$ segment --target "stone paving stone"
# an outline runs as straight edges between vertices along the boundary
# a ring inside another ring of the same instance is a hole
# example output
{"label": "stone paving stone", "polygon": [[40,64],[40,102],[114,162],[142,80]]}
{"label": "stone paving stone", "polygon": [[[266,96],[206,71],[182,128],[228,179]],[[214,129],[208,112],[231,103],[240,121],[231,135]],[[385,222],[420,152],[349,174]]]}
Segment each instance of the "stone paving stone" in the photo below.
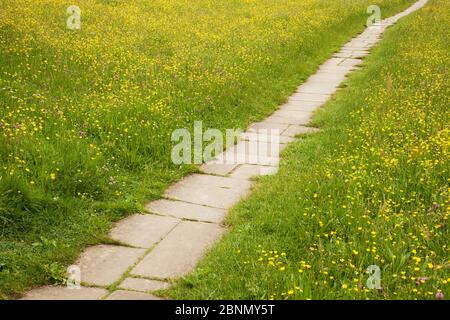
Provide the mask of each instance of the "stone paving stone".
{"label": "stone paving stone", "polygon": [[323,67],[333,67],[338,65],[345,59],[339,58],[330,58],[321,65]]}
{"label": "stone paving stone", "polygon": [[301,134],[310,133],[314,133],[319,131],[319,129],[310,127],[298,126],[292,125],[294,126],[291,126],[282,133],[282,135],[291,136],[289,137],[294,137]]}
{"label": "stone paving stone", "polygon": [[[222,228],[215,224],[183,221],[142,260],[132,271],[132,274],[136,275],[162,279],[174,279],[186,275],[194,269],[197,262],[211,245],[216,240],[220,237],[223,232]],[[243,180],[234,179],[243,183]]]}
{"label": "stone paving stone", "polygon": [[148,203],[145,207],[147,211],[162,215],[167,215],[172,216],[183,219],[195,220],[209,222],[220,223],[223,219],[225,217],[226,211],[222,209],[209,207],[185,202],[181,201],[176,201],[165,199],[161,199]]}
{"label": "stone paving stone", "polygon": [[228,161],[238,162],[240,164],[248,164],[266,166],[278,166],[280,159],[279,157],[274,157],[258,155],[246,153],[240,153],[242,154],[237,153],[239,154],[232,154],[226,155],[227,160],[228,159],[232,159]]}
{"label": "stone paving stone", "polygon": [[123,290],[117,290],[112,293],[106,300],[163,300],[162,298],[149,294],[140,292]]}
{"label": "stone paving stone", "polygon": [[[254,164],[274,166],[278,165],[279,161],[279,152],[287,145],[284,143],[276,143],[276,141],[267,142],[268,138],[256,140],[252,139],[241,139],[238,144],[230,148],[224,153],[217,157],[217,161],[222,163],[247,164]],[[269,139],[273,139],[276,137],[281,137],[280,133],[285,130],[278,131],[278,134],[271,137]],[[256,131],[248,133],[257,133],[261,131],[254,130]],[[283,127],[286,129],[289,125],[287,124]]]}
{"label": "stone paving stone", "polygon": [[278,170],[278,167],[266,166],[255,165],[243,164],[233,171],[230,175],[230,177],[238,179],[242,179],[247,180],[257,176],[269,175],[276,174]]}
{"label": "stone paving stone", "polygon": [[[222,161],[243,164],[247,163],[252,164],[257,164],[266,165],[266,158],[278,158],[280,153],[286,146],[286,144],[279,143],[278,144],[276,140],[267,142],[263,141],[246,141],[244,140],[235,145],[230,148],[222,155],[218,159]],[[272,138],[278,138],[278,135]],[[261,162],[259,161],[261,158]]]}
{"label": "stone paving stone", "polygon": [[367,51],[352,51],[352,55],[351,58],[356,58],[354,59],[361,58],[362,58],[366,56],[371,52]]}
{"label": "stone paving stone", "polygon": [[303,120],[309,117],[311,117],[312,113],[311,111],[292,111],[281,108],[282,109],[279,109],[272,114],[272,116],[277,117],[291,118]]}
{"label": "stone paving stone", "polygon": [[[244,132],[240,134],[240,140],[247,141],[256,141],[267,142],[271,140],[271,136],[267,135],[266,131],[259,132],[258,130],[254,132]],[[279,137],[278,135],[279,143],[286,144],[296,140],[290,137],[280,135]],[[292,112],[290,111],[285,111],[288,112]],[[297,111],[292,111],[295,112]]]}
{"label": "stone paving stone", "polygon": [[333,57],[346,58],[351,58],[352,56],[352,51],[341,51],[336,53],[335,54],[334,52]]}
{"label": "stone paving stone", "polygon": [[105,289],[99,288],[81,287],[78,289],[70,289],[64,286],[46,286],[40,288],[34,289],[28,292],[21,300],[99,300],[109,292]]}
{"label": "stone paving stone", "polygon": [[311,121],[312,113],[308,112],[304,112],[301,114],[297,114],[296,116],[288,117],[280,115],[275,115],[273,114],[267,118],[266,117],[266,121],[270,123],[281,124],[286,124],[290,125],[295,124],[299,125],[302,124],[306,124]]}
{"label": "stone paving stone", "polygon": [[309,78],[308,83],[312,84],[313,85],[325,85],[330,88],[334,88],[334,90],[337,90],[340,85],[346,78],[346,74],[337,74],[323,73],[319,73],[312,76]]}
{"label": "stone paving stone", "polygon": [[80,267],[81,273],[81,281],[85,283],[101,286],[108,286],[119,280],[123,273],[141,257],[145,254],[145,249],[141,249],[118,246],[110,245],[98,245],[89,248],[83,252],[75,264]]}
{"label": "stone paving stone", "polygon": [[359,65],[362,63],[362,60],[358,59],[346,59],[339,65],[344,66],[351,67]]}
{"label": "stone paving stone", "polygon": [[345,75],[336,75],[332,76],[323,74],[316,74],[308,78],[307,82],[301,86],[316,85],[314,86],[320,85],[331,88],[335,88],[336,89],[340,84],[346,78]]}
{"label": "stone paving stone", "polygon": [[196,204],[209,206],[217,208],[227,209],[233,205],[246,195],[250,188],[250,183],[246,184],[239,180],[228,178],[215,176],[194,174],[183,179],[183,180],[168,188],[164,195],[169,198],[184,201]]}
{"label": "stone paving stone", "polygon": [[[255,153],[259,155],[273,157],[278,157],[280,152],[284,149],[287,145],[283,143],[276,143],[276,141],[241,141],[233,148],[239,153],[247,152],[250,153]],[[259,150],[256,152],[249,146],[257,144]],[[279,136],[275,137],[278,138]]]}
{"label": "stone paving stone", "polygon": [[181,221],[178,219],[146,214],[136,214],[119,221],[110,233],[110,237],[113,239],[132,246],[144,248],[151,248],[154,244],[158,242]]}
{"label": "stone paving stone", "polygon": [[258,122],[260,123],[255,123],[250,126],[248,130],[250,132],[254,132],[258,131],[261,132],[261,129],[266,129],[279,130],[280,133],[288,127],[288,124],[277,124],[269,122]]}
{"label": "stone paving stone", "polygon": [[123,289],[139,291],[144,292],[156,291],[157,290],[168,288],[170,285],[169,283],[162,281],[154,280],[139,278],[126,278],[119,286],[119,288]]}
{"label": "stone paving stone", "polygon": [[287,103],[281,106],[279,110],[294,111],[310,112],[315,110],[319,107],[323,105],[323,101],[312,101],[296,100],[292,100]]}
{"label": "stone paving stone", "polygon": [[297,92],[323,94],[332,94],[337,91],[337,87],[333,85],[321,84],[305,84],[298,88]]}
{"label": "stone paving stone", "polygon": [[224,176],[228,174],[234,169],[236,168],[237,164],[230,164],[216,163],[212,160],[200,166],[200,171],[207,174],[211,174],[220,175]]}
{"label": "stone paving stone", "polygon": [[334,74],[345,75],[347,74],[355,68],[349,67],[339,66],[335,66],[333,67],[320,67],[317,72],[318,74],[325,73],[330,73]]}
{"label": "stone paving stone", "polygon": [[289,97],[289,101],[293,101],[297,100],[308,101],[325,102],[329,99],[330,95],[324,94],[320,94],[302,93],[296,93]]}

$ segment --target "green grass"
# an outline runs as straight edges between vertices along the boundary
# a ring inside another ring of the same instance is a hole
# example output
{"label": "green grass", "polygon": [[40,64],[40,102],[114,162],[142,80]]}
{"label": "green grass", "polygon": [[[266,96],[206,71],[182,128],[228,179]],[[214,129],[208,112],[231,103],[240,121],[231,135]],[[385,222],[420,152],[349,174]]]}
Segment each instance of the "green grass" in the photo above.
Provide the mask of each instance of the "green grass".
{"label": "green grass", "polygon": [[405,8],[412,0],[346,1],[295,0],[249,2],[224,0],[174,1],[106,1],[88,0],[76,1],[81,9],[81,31],[66,30],[66,4],[58,0],[0,0],[0,204],[0,298],[14,297],[32,286],[63,281],[65,269],[87,245],[109,241],[106,236],[112,222],[141,209],[144,201],[158,198],[167,185],[195,169],[191,166],[174,166],[170,160],[170,135],[175,128],[192,127],[193,121],[202,120],[204,129],[209,127],[221,129],[242,127],[269,114],[323,61],[353,35],[364,28],[368,4],[379,3],[385,16]]}
{"label": "green grass", "polygon": [[[450,210],[449,167],[450,124],[449,38],[450,4],[444,0],[434,0],[418,12],[405,18],[385,33],[385,38],[365,61],[364,68],[351,76],[342,90],[316,114],[313,124],[322,130],[293,143],[283,152],[280,172],[275,176],[260,178],[251,196],[234,208],[227,221],[230,231],[210,251],[194,273],[178,281],[176,286],[165,293],[174,298],[197,299],[434,299],[437,292],[442,291],[448,299],[450,292],[449,218]],[[368,289],[366,270],[372,264],[381,268],[381,290]]]}

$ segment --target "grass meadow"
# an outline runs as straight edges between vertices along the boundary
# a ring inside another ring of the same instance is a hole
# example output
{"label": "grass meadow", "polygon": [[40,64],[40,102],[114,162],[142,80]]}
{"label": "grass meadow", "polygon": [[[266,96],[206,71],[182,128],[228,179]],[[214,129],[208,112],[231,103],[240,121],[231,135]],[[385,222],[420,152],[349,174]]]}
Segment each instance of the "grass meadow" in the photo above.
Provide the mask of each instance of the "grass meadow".
{"label": "grass meadow", "polygon": [[[191,129],[194,121],[202,120],[205,128],[241,128],[270,114],[316,67],[366,25],[368,5],[378,4],[384,18],[409,6],[413,0],[280,0],[196,0],[148,0],[134,1],[80,0],[75,2],[81,9],[81,30],[69,30],[66,26],[68,4],[58,0],[0,0],[0,299],[16,298],[25,290],[43,284],[64,282],[65,270],[87,245],[112,242],[106,235],[113,222],[141,209],[145,201],[158,198],[168,184],[197,169],[193,166],[175,166],[170,159],[172,130],[185,127]],[[445,218],[448,213],[448,184],[444,150],[448,143],[448,128],[444,127],[448,102],[448,36],[448,3],[436,0],[429,8],[389,33],[390,38],[368,63],[369,71],[354,78],[349,89],[315,119],[324,132],[288,148],[280,176],[261,181],[254,196],[235,210],[229,221],[234,230],[215,248],[199,270],[172,293],[178,297],[282,298],[294,287],[294,298],[363,297],[366,293],[355,290],[353,269],[335,270],[339,265],[353,263],[355,271],[373,261],[393,270],[385,294],[392,298],[394,287],[399,297],[417,296],[409,291],[411,277],[423,273],[437,278],[427,284],[432,292],[443,286],[446,236]],[[285,250],[286,273],[256,260],[269,258],[260,250]],[[311,265],[310,276],[298,292],[299,272],[290,271],[299,260]],[[375,231],[373,237],[358,229]],[[334,275],[326,284],[314,285]],[[311,286],[320,288],[313,296]],[[413,258],[421,259],[415,266]]]}
{"label": "grass meadow", "polygon": [[[209,299],[436,299],[436,294],[450,296],[450,257],[449,252],[450,181],[449,168],[450,124],[449,36],[450,6],[447,0],[433,0],[424,8],[401,21],[386,32],[382,41],[366,60],[362,70],[353,74],[339,93],[316,114],[313,125],[323,129],[318,133],[304,136],[283,151],[280,170],[276,176],[260,178],[252,195],[233,210],[227,221],[230,231],[199,266],[195,273],[182,280],[168,292],[173,298]],[[368,278],[367,267],[377,265],[381,271],[381,289],[369,289],[366,285]]]}

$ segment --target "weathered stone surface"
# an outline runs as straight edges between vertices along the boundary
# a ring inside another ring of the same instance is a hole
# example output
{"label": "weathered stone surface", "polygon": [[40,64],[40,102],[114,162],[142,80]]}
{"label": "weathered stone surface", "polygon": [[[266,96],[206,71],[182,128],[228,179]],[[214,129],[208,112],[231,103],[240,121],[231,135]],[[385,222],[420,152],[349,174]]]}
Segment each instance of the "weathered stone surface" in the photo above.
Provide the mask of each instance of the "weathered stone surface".
{"label": "weathered stone surface", "polygon": [[197,262],[201,257],[205,251],[222,234],[223,229],[215,224],[183,221],[140,262],[132,271],[132,274],[142,276],[162,279],[177,278],[185,275],[193,270]]}
{"label": "weathered stone surface", "polygon": [[238,179],[250,179],[253,177],[259,176],[276,174],[278,170],[278,167],[267,166],[253,165],[244,164],[240,166],[229,176]]}
{"label": "weathered stone surface", "polygon": [[320,66],[322,67],[334,67],[340,64],[344,59],[342,58],[331,58],[329,59]]}
{"label": "weathered stone surface", "polygon": [[307,83],[325,83],[329,85],[331,85],[338,86],[342,81],[346,79],[346,75],[344,74],[333,74],[317,73],[313,75],[308,79]]}
{"label": "weathered stone surface", "polygon": [[109,292],[105,289],[99,288],[81,287],[78,289],[70,289],[64,286],[46,286],[40,288],[34,289],[28,292],[21,300],[99,300]]}
{"label": "weathered stone surface", "polygon": [[149,294],[140,292],[123,290],[117,290],[112,293],[107,299],[108,300],[163,300],[162,298]]}
{"label": "weathered stone surface", "polygon": [[309,111],[296,111],[286,110],[282,108],[280,108],[272,114],[272,116],[277,117],[286,118],[290,118],[295,119],[301,121],[308,119],[312,116],[313,112]]}
{"label": "weathered stone surface", "polygon": [[368,55],[370,53],[367,51],[344,51],[344,50],[334,55],[341,57],[344,57],[352,59],[357,59],[362,58]]}
{"label": "weathered stone surface", "polygon": [[157,290],[168,288],[170,285],[169,283],[162,281],[145,279],[141,278],[126,278],[119,286],[119,288],[123,289],[139,291],[144,292],[156,291]]}
{"label": "weathered stone surface", "polygon": [[259,131],[259,133],[261,129],[274,130],[279,130],[279,132],[283,131],[284,130],[288,127],[288,124],[277,124],[269,122],[259,122],[261,123],[256,123],[251,125],[248,130],[250,132],[254,132]]}
{"label": "weathered stone surface", "polygon": [[165,199],[155,201],[151,202],[146,205],[146,210],[157,214],[173,216],[178,218],[218,223],[222,221],[226,213],[226,211],[222,209],[209,207],[185,202],[181,201],[177,201]]}
{"label": "weathered stone surface", "polygon": [[352,56],[352,51],[341,51],[339,52],[338,52],[334,54],[333,53],[333,57],[346,58],[351,58]]}
{"label": "weathered stone surface", "polygon": [[286,144],[278,143],[277,142],[279,132],[275,137],[271,137],[275,139],[269,142],[251,140],[253,141],[241,141],[232,147],[219,157],[218,156],[219,161],[223,161],[229,163],[248,164],[271,165],[276,165],[279,160],[279,154],[286,146]]}
{"label": "weathered stone surface", "polygon": [[231,164],[215,163],[214,161],[210,161],[210,162],[204,164],[200,166],[200,171],[201,171],[207,174],[211,174],[220,175],[224,176],[231,172],[237,165],[238,164]]}
{"label": "weathered stone surface", "polygon": [[109,245],[98,245],[89,248],[82,253],[75,265],[79,265],[81,272],[81,281],[85,283],[101,286],[108,286],[119,280],[123,273],[136,262],[141,257],[145,254],[145,249],[130,248],[126,247]]}
{"label": "weathered stone surface", "polygon": [[242,183],[242,181],[224,177],[194,174],[185,178],[168,189],[165,194],[168,198],[218,208],[227,209],[233,205],[246,195],[250,188],[250,183]]}
{"label": "weathered stone surface", "polygon": [[303,93],[296,93],[289,97],[289,101],[301,100],[302,101],[309,101],[326,102],[330,97],[330,95],[323,94]]}
{"label": "weathered stone surface", "polygon": [[312,113],[307,112],[303,112],[301,113],[291,117],[273,114],[266,119],[267,122],[279,124],[296,124],[298,125],[303,124],[307,124],[310,120],[312,116]]}
{"label": "weathered stone surface", "polygon": [[313,133],[319,131],[319,129],[310,127],[298,126],[290,126],[289,128],[285,130],[282,134],[287,136],[294,137],[301,134],[309,133]]}
{"label": "weathered stone surface", "polygon": [[144,248],[149,248],[159,241],[179,223],[179,219],[168,217],[163,217],[155,215],[143,214],[136,214],[122,220],[114,227],[110,233],[110,237],[113,239],[132,246]]}
{"label": "weathered stone surface", "polygon": [[334,66],[336,67],[320,67],[317,72],[319,73],[317,74],[325,73],[342,75],[346,75],[351,71],[354,69],[350,67],[338,66]]}
{"label": "weathered stone surface", "polygon": [[[266,133],[266,131],[262,132],[259,132],[258,130],[254,132],[243,132],[240,136],[240,140],[247,141],[257,141],[266,142],[271,141],[271,136]],[[294,139],[290,137],[280,135],[278,138],[279,139],[279,143],[286,144],[293,141]]]}
{"label": "weathered stone surface", "polygon": [[[340,83],[345,79],[344,75],[335,74],[337,75],[323,74],[316,74],[312,76],[303,84],[303,85],[298,88],[302,88],[306,87],[306,88],[314,86],[319,87],[324,87],[328,90],[336,90]],[[317,92],[320,93],[324,93],[322,92]]]}
{"label": "weathered stone surface", "polygon": [[320,94],[332,94],[337,90],[336,86],[332,85],[322,84],[314,84],[310,83],[312,84],[305,84],[298,88],[297,92],[303,93]]}
{"label": "weathered stone surface", "polygon": [[291,111],[310,112],[315,110],[324,104],[320,101],[312,101],[296,100],[292,100],[285,104],[280,107],[280,110]]}
{"label": "weathered stone surface", "polygon": [[340,65],[342,66],[351,67],[359,65],[362,63],[362,60],[358,59],[345,59]]}

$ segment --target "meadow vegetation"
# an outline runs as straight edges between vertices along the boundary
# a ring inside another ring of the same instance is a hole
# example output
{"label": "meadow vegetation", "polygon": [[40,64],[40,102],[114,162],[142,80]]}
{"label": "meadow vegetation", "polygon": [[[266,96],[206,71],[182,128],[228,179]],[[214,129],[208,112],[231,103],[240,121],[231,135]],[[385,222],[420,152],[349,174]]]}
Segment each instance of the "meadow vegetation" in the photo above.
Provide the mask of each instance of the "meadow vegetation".
{"label": "meadow vegetation", "polygon": [[112,222],[141,209],[144,201],[157,198],[169,183],[194,170],[193,166],[175,166],[170,160],[171,134],[174,129],[186,127],[191,129],[194,121],[201,120],[205,127],[220,129],[242,127],[269,114],[321,63],[353,35],[365,27],[367,5],[380,4],[384,17],[411,5],[412,0],[363,0],[359,1],[285,0],[217,0],[153,0],[131,1],[81,0],[75,2],[81,8],[81,30],[69,30],[66,26],[68,3],[57,0],[0,0],[0,298],[12,297],[26,289],[39,284],[64,281],[64,271],[86,245],[111,241],[105,236]]}

